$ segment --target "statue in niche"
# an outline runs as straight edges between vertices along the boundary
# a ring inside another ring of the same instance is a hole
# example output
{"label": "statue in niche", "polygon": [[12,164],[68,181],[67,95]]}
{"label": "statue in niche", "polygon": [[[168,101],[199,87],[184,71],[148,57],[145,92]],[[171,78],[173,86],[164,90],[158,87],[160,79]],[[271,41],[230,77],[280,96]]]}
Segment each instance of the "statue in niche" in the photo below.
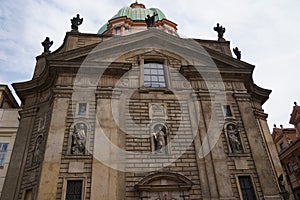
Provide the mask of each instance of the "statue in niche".
{"label": "statue in niche", "polygon": [[148,28],[154,27],[155,21],[155,16],[158,16],[158,14],[154,12],[154,14],[152,16],[148,15],[147,14],[147,18],[145,18],[146,23]]}
{"label": "statue in niche", "polygon": [[216,27],[214,27],[214,31],[218,32],[218,41],[225,41],[225,39],[223,37],[224,34],[226,29],[225,28],[225,27],[220,26],[218,22]]}
{"label": "statue in niche", "polygon": [[154,138],[155,151],[158,151],[159,153],[163,153],[163,149],[166,145],[167,134],[166,133],[166,128],[165,126],[161,124],[157,124],[154,128],[154,132],[152,134]]}
{"label": "statue in niche", "polygon": [[41,143],[42,143],[43,138],[40,134],[40,136],[38,136],[36,140],[33,154],[33,158],[32,161],[33,165],[36,164],[38,164],[40,160],[41,147]]}
{"label": "statue in niche", "polygon": [[233,47],[233,51],[236,56],[238,60],[241,60],[241,51],[237,48],[239,47],[235,47],[234,49]]}
{"label": "statue in niche", "polygon": [[86,146],[86,136],[87,128],[85,124],[84,123],[80,123],[74,126],[74,130],[72,134],[72,141],[71,150],[71,154],[78,155],[83,155],[85,154]]}
{"label": "statue in niche", "polygon": [[72,23],[71,28],[72,29],[71,32],[78,32],[78,26],[82,24],[83,20],[83,18],[80,18],[80,16],[78,13],[76,17],[73,17],[73,19],[71,19],[71,25]]}
{"label": "statue in niche", "polygon": [[44,49],[44,50],[43,54],[47,54],[51,53],[50,48],[53,44],[53,42],[52,40],[51,42],[49,37],[45,37],[47,38],[41,43]]}
{"label": "statue in niche", "polygon": [[230,145],[232,152],[233,153],[242,153],[243,151],[243,150],[240,137],[239,130],[238,132],[237,128],[235,124],[229,124],[227,127],[227,133]]}

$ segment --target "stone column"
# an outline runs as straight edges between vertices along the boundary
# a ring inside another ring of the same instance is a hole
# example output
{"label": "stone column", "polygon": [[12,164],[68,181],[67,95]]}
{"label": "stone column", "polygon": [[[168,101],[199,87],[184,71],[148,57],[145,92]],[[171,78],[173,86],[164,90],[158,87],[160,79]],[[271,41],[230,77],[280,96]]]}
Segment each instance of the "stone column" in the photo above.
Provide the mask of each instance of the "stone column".
{"label": "stone column", "polygon": [[[199,106],[200,102],[199,103],[197,97],[193,97],[193,99],[189,104],[189,110],[193,135],[195,135],[194,140],[195,149],[196,155],[196,159],[199,172],[199,178],[201,186],[201,193],[203,200],[208,199],[210,199],[211,194],[210,193],[210,184],[208,184],[209,180],[208,181],[209,178],[207,172],[205,158],[200,158],[199,154],[200,152],[200,146],[202,143],[200,133],[204,131],[205,132],[203,129],[205,129],[202,115],[202,111],[200,111],[201,107]],[[201,121],[200,123],[200,119],[202,119]]]}
{"label": "stone column", "polygon": [[[211,152],[203,158],[199,160],[202,166],[205,165],[205,171],[199,172],[202,177],[201,173],[205,173],[207,177],[207,179],[206,183],[201,180],[201,188],[204,183],[204,189],[206,186],[206,194],[203,194],[203,199],[218,199],[219,197],[219,190],[217,182],[217,178],[216,176],[214,163],[215,161]],[[199,97],[200,99],[199,103],[200,109],[200,116],[199,125],[200,139],[201,143],[203,142],[205,137],[206,137],[208,129],[210,125],[210,122],[212,114],[211,103],[212,103],[209,94],[203,96],[203,94]],[[197,152],[198,160],[199,158],[199,148],[196,148]],[[207,190],[207,189],[209,189],[209,194]],[[205,196],[208,195],[210,196]]]}
{"label": "stone column", "polygon": [[[279,174],[284,174],[278,155],[277,151],[268,126],[267,121],[266,122],[267,115],[263,113],[263,110],[257,111],[259,110],[255,111],[255,115],[259,126],[264,143],[266,146],[267,151],[270,162],[275,175],[277,178],[281,175]],[[288,186],[287,182],[286,184],[286,188]],[[278,187],[279,190],[279,185],[277,185]]]}
{"label": "stone column", "polygon": [[40,182],[38,190],[37,199],[56,199],[58,179],[59,179],[59,175],[61,163],[61,159],[63,144],[64,137],[66,126],[66,121],[69,102],[69,97],[63,97],[57,96],[53,102],[53,107],[48,136],[46,144],[45,151],[44,160],[42,166]]}
{"label": "stone column", "polygon": [[250,100],[250,95],[248,94],[237,93],[233,95],[236,99],[241,115],[245,130],[248,137],[248,141],[250,146],[256,169],[262,189],[262,192],[264,196],[263,198],[267,200],[268,199],[281,199],[279,195],[277,184],[277,177],[275,177],[275,173],[271,164],[270,158],[268,157],[266,144],[264,143],[264,139],[262,135],[261,130],[259,129],[257,121],[254,115],[253,109]]}
{"label": "stone column", "polygon": [[28,153],[28,148],[30,141],[31,136],[35,117],[38,109],[34,109],[25,109],[20,112],[21,119],[19,128],[18,129],[17,136],[14,144],[14,148],[12,154],[10,162],[2,192],[1,200],[14,200],[18,199],[21,181],[22,181],[26,160]]}
{"label": "stone column", "polygon": [[[125,199],[125,177],[124,173],[112,168],[111,166],[117,167],[118,159],[118,155],[114,154],[112,147],[108,142],[117,146],[123,141],[122,136],[117,125],[114,121],[112,114],[111,105],[111,99],[98,99],[97,101],[96,120],[94,142],[94,155],[92,167],[92,177],[91,196],[91,200],[106,199]],[[104,159],[106,160],[106,165],[100,161]]]}

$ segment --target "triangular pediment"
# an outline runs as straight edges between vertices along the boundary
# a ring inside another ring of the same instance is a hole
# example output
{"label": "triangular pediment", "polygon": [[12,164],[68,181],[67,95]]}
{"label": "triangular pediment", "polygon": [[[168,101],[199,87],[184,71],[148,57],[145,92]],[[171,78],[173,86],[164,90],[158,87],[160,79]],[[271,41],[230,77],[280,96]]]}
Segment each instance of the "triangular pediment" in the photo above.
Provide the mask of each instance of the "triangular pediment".
{"label": "triangular pediment", "polygon": [[155,57],[167,58],[178,62],[184,60],[188,63],[180,63],[184,65],[209,66],[212,65],[222,69],[235,70],[240,70],[253,71],[254,66],[242,61],[237,60],[230,56],[221,53],[207,47],[204,47],[194,40],[190,39],[185,39],[170,35],[159,30],[153,29],[125,36],[115,36],[101,42],[82,47],[72,50],[58,53],[50,55],[48,59],[77,62],[117,62],[122,57],[127,62],[134,62],[138,60],[138,56]]}

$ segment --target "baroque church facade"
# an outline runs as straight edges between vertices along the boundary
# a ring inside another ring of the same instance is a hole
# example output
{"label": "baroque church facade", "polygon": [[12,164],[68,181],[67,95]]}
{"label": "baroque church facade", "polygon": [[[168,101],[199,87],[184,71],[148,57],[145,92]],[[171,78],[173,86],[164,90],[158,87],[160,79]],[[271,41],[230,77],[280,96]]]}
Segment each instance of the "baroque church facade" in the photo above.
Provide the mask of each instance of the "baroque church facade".
{"label": "baroque church facade", "polygon": [[179,37],[176,24],[170,20],[157,8],[148,9],[142,4],[136,2],[122,9],[95,34],[80,33],[77,28],[83,21],[78,15],[72,19],[72,31],[67,33],[60,48],[51,53],[49,49],[52,43],[48,37],[43,43],[44,53],[38,57],[32,81],[12,84],[21,100],[20,123],[1,198],[3,200],[31,199],[46,200],[54,199],[147,200],[252,199],[282,199],[278,178],[282,172],[281,168],[266,120],[267,116],[262,108],[271,91],[257,86],[252,79],[254,66],[240,60],[239,50],[235,49],[238,60],[232,56],[229,42],[222,37],[226,29],[218,25],[214,28],[218,33],[218,40],[186,39]]}

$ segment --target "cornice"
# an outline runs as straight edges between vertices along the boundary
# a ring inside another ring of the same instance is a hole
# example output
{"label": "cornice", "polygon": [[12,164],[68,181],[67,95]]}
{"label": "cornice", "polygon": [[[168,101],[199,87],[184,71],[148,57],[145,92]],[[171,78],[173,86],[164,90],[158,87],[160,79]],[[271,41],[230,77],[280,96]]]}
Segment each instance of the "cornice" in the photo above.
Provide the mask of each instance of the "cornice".
{"label": "cornice", "polygon": [[254,114],[257,119],[259,119],[266,120],[268,116],[268,114],[264,113],[263,110],[258,109],[254,108],[253,111],[254,109]]}
{"label": "cornice", "polygon": [[36,116],[37,113],[39,109],[38,107],[30,107],[28,108],[23,108],[19,113],[21,118],[31,117]]}
{"label": "cornice", "polygon": [[299,123],[300,119],[300,106],[296,105],[293,107],[293,109],[289,123],[295,125],[298,123]]}
{"label": "cornice", "polygon": [[234,93],[233,96],[238,102],[250,102],[251,99],[251,95],[247,93]]}

